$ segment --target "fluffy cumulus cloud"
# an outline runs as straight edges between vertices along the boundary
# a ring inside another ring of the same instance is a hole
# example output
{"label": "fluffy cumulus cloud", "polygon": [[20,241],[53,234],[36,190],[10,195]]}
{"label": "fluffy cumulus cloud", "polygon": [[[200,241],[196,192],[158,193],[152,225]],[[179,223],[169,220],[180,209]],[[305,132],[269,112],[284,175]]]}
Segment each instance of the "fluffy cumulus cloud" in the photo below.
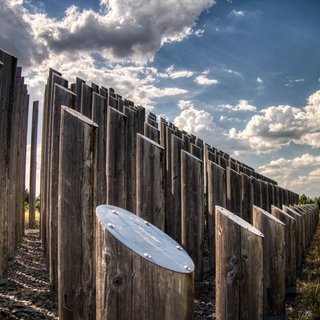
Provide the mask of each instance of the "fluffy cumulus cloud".
{"label": "fluffy cumulus cloud", "polygon": [[308,98],[306,106],[301,109],[286,105],[282,105],[269,107],[261,111],[261,114],[253,116],[246,126],[244,130],[238,132],[233,130],[234,138],[250,141],[251,149],[259,153],[268,152],[279,149],[292,143],[308,145],[314,148],[320,148],[320,120],[319,116],[320,108],[320,91],[317,91]]}
{"label": "fluffy cumulus cloud", "polygon": [[280,158],[260,167],[259,166],[259,171],[263,174],[274,179],[280,183],[280,185],[295,191],[298,193],[305,193],[312,197],[319,196],[320,174],[319,165],[320,167],[320,156],[317,156],[307,153],[297,157],[290,159]]}
{"label": "fluffy cumulus cloud", "polygon": [[218,80],[216,79],[212,79],[208,78],[209,71],[204,71],[194,79],[194,82],[198,84],[199,85],[214,85],[218,84]]}
{"label": "fluffy cumulus cloud", "polygon": [[33,71],[27,74],[27,81],[28,87],[34,99],[43,100],[43,90],[46,78],[48,74],[48,65],[62,73],[63,77],[69,80],[70,85],[77,77],[81,78],[90,84],[91,82],[108,87],[112,87],[125,98],[142,105],[147,108],[152,109],[155,99],[166,96],[170,96],[183,95],[189,91],[178,87],[166,87],[158,88],[157,83],[160,74],[156,68],[138,65],[101,64],[98,68],[96,59],[92,56],[79,53],[55,55],[39,65],[36,72]]}
{"label": "fluffy cumulus cloud", "polygon": [[[162,1],[152,0],[148,1],[140,0],[100,0],[101,7],[99,13],[92,10],[82,10],[73,5],[67,9],[62,19],[55,19],[42,12],[30,12],[23,5],[23,1],[13,0],[3,0],[0,5],[1,23],[1,43],[8,43],[8,48],[15,52],[20,52],[22,57],[24,52],[21,43],[26,47],[26,60],[30,54],[38,52],[39,58],[43,59],[51,51],[56,53],[82,51],[100,51],[107,59],[120,60],[128,59],[132,62],[145,62],[152,59],[157,50],[166,42],[179,41],[192,33],[192,29],[200,13],[214,4],[215,0],[204,0],[194,1],[186,0],[182,1],[166,0]],[[15,37],[19,43],[19,49],[13,44],[9,44]]]}
{"label": "fluffy cumulus cloud", "polygon": [[192,101],[188,100],[181,100],[178,102],[178,106],[181,112],[174,120],[174,124],[179,128],[186,131],[191,133],[203,139],[204,141],[213,146],[231,154],[237,154],[238,149],[245,150],[249,147],[246,142],[237,139],[233,139],[228,132],[216,124],[213,117],[210,113],[195,106]]}
{"label": "fluffy cumulus cloud", "polygon": [[[180,100],[178,106],[182,111],[175,121],[177,125],[185,130],[199,135],[210,144],[219,148],[223,140],[224,148],[222,150],[227,149],[236,155],[252,153],[255,154],[262,154],[281,149],[291,143],[309,146],[313,148],[320,148],[320,119],[318,115],[320,114],[320,90],[308,97],[306,106],[301,109],[287,105],[273,106],[267,108],[259,111],[246,100],[240,100],[237,105],[222,105],[222,110],[226,109],[233,112],[246,111],[255,112],[242,130],[232,128],[228,131],[218,126],[215,122],[211,114],[204,110],[195,107],[191,101],[187,100]],[[223,123],[227,120],[236,123],[238,118],[229,118],[222,114],[217,122]]]}

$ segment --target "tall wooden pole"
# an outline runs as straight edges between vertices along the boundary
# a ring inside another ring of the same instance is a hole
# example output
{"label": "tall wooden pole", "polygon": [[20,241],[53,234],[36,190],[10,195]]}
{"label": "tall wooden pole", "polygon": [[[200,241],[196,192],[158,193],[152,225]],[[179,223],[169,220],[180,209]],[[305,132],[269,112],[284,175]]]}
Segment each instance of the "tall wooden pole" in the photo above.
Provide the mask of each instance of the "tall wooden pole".
{"label": "tall wooden pole", "polygon": [[29,228],[35,228],[36,224],[35,217],[35,203],[36,183],[37,151],[37,137],[38,125],[38,121],[39,101],[34,101],[33,104],[32,118],[31,139],[31,149],[30,162],[29,195]]}
{"label": "tall wooden pole", "polygon": [[263,259],[263,234],[247,222],[224,208],[216,206],[216,251],[217,255],[216,260],[216,319],[246,319],[251,320],[262,319],[263,315],[263,272],[264,268]]}
{"label": "tall wooden pole", "polygon": [[269,317],[277,317],[285,320],[285,224],[266,211],[256,206],[253,206],[253,226],[264,234],[263,259],[264,309],[264,316],[267,320]]}
{"label": "tall wooden pole", "polygon": [[92,99],[92,120],[99,126],[98,131],[97,159],[97,179],[99,182],[99,186],[96,191],[97,191],[96,197],[97,201],[97,205],[104,204],[106,203],[106,197],[107,193],[106,188],[106,152],[107,142],[106,144],[107,134],[107,100],[102,96],[94,91]]}
{"label": "tall wooden pole", "polygon": [[215,232],[216,206],[226,207],[226,185],[225,170],[221,167],[213,162],[209,160],[207,163],[207,199],[208,221],[208,241],[209,263],[209,269],[215,269],[215,258],[216,254],[215,239]]}
{"label": "tall wooden pole", "polygon": [[58,230],[58,267],[59,271],[58,275],[59,319],[80,319],[95,319],[95,284],[94,239],[94,212],[96,205],[96,176],[97,126],[93,121],[74,110],[62,106],[61,118],[60,149],[59,167]]}
{"label": "tall wooden pole", "polygon": [[164,175],[164,148],[152,140],[140,134],[137,134],[137,148],[136,171],[136,214],[142,218],[158,227],[159,229],[164,230],[165,226],[165,200]]}
{"label": "tall wooden pole", "polygon": [[186,151],[182,150],[181,153],[181,241],[183,245],[192,258],[195,264],[195,280],[198,282],[202,280],[203,274],[203,252],[204,230],[204,201],[203,196],[204,192],[203,177],[203,165],[201,160]]}
{"label": "tall wooden pole", "polygon": [[126,115],[111,107],[108,108],[107,141],[107,204],[115,205],[126,209],[127,185],[127,177],[126,173],[127,165],[127,144],[126,146],[127,138],[127,117]]}
{"label": "tall wooden pole", "polygon": [[7,271],[8,249],[8,198],[9,176],[9,160],[10,144],[11,130],[14,86],[17,61],[15,57],[11,56],[0,49],[0,60],[3,64],[1,69],[2,77],[1,85],[0,124],[0,284],[4,284],[7,283]]}
{"label": "tall wooden pole", "polygon": [[285,224],[285,279],[286,293],[291,294],[296,292],[296,254],[295,237],[296,223],[296,219],[291,216],[275,206],[271,206],[271,214],[281,221]]}
{"label": "tall wooden pole", "polygon": [[60,125],[62,105],[69,107],[74,108],[75,104],[75,96],[73,92],[57,84],[53,84],[53,96],[51,122],[52,120],[51,129],[51,139],[49,148],[50,152],[50,168],[48,172],[48,176],[49,184],[48,188],[49,192],[48,204],[49,204],[48,210],[49,218],[49,244],[48,242],[49,250],[49,263],[50,285],[52,292],[57,293],[58,275],[58,190],[59,176],[60,174],[59,169],[60,147],[59,149],[60,137]]}

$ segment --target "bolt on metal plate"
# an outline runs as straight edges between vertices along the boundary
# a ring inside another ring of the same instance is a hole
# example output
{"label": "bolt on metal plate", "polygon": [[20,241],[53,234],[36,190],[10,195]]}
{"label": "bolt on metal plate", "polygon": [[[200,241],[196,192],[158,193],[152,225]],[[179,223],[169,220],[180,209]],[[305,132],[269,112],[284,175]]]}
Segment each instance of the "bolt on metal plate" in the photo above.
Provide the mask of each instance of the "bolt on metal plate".
{"label": "bolt on metal plate", "polygon": [[129,249],[143,258],[159,266],[175,272],[186,273],[192,273],[194,270],[194,263],[183,247],[161,230],[147,221],[128,211],[118,207],[109,205],[99,205],[96,210],[96,214],[102,226],[105,226],[110,234]]}

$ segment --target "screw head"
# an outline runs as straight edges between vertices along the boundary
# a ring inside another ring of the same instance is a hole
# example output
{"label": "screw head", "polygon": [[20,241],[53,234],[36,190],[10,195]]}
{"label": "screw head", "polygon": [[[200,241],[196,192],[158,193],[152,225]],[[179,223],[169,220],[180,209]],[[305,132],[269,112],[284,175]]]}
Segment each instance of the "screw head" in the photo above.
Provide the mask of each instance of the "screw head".
{"label": "screw head", "polygon": [[150,226],[150,223],[148,221],[144,221],[144,223],[148,226]]}
{"label": "screw head", "polygon": [[179,245],[178,245],[175,247],[179,250],[182,250],[182,247]]}
{"label": "screw head", "polygon": [[153,258],[152,257],[150,254],[146,253],[144,253],[144,256],[149,259]]}
{"label": "screw head", "polygon": [[116,210],[112,210],[112,213],[116,215],[118,215],[118,212]]}
{"label": "screw head", "polygon": [[189,266],[185,265],[184,268],[185,270],[190,271],[191,271],[191,268]]}
{"label": "screw head", "polygon": [[111,223],[108,223],[108,226],[112,229],[116,228],[114,227],[116,226]]}

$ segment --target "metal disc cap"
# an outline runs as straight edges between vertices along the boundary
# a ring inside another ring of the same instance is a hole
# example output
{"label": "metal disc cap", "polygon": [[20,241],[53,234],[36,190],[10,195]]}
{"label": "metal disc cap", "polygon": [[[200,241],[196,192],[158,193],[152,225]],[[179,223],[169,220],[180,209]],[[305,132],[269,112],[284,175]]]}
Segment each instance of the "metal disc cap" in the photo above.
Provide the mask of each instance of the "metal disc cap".
{"label": "metal disc cap", "polygon": [[99,205],[96,210],[96,214],[102,225],[108,232],[129,249],[143,258],[159,266],[175,272],[186,273],[192,273],[194,270],[194,264],[192,260],[185,250],[175,241],[160,229],[134,214],[128,211],[118,207],[110,205]]}

